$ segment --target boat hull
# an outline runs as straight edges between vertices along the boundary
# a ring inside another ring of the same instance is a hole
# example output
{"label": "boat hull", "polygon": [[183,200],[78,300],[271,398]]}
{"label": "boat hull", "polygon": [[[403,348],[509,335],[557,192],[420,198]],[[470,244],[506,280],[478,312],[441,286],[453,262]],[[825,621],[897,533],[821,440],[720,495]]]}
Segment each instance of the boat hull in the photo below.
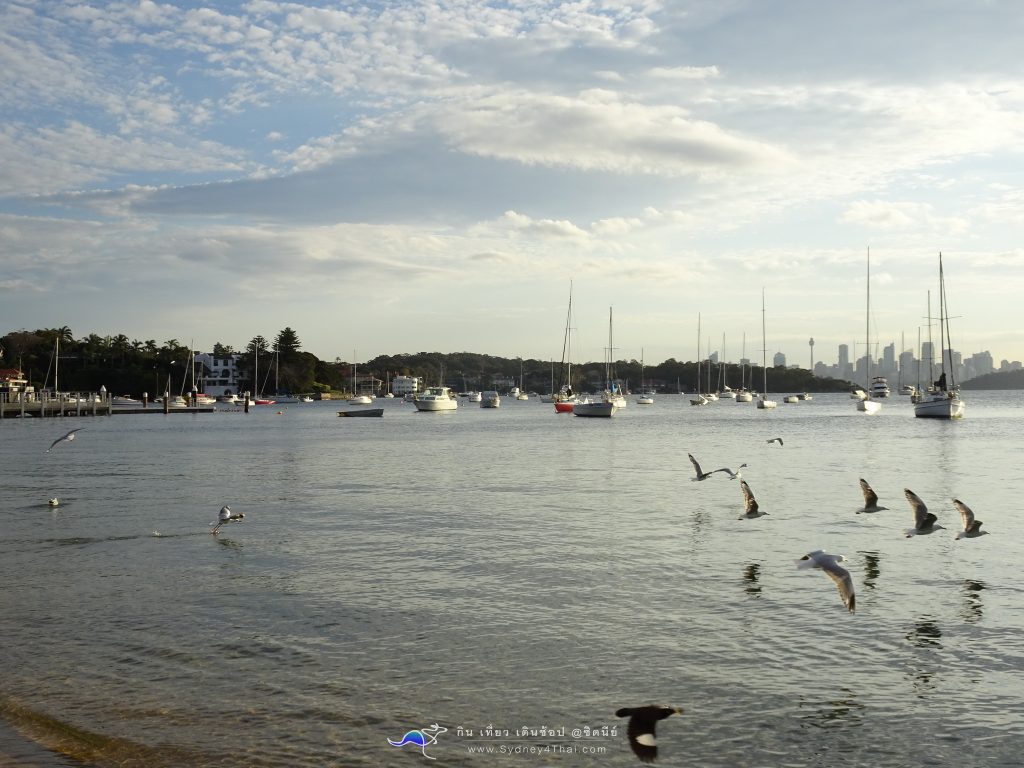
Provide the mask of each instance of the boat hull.
{"label": "boat hull", "polygon": [[757,409],[774,409],[778,406],[776,401],[764,398],[762,398],[757,400]]}
{"label": "boat hull", "polygon": [[915,417],[924,418],[951,419],[958,419],[964,417],[965,403],[957,396],[942,393],[937,396],[926,396],[914,404]]}
{"label": "boat hull", "polygon": [[881,404],[870,399],[857,401],[856,408],[857,411],[869,414],[873,414],[878,413],[881,409]]}
{"label": "boat hull", "polygon": [[384,408],[372,408],[370,409],[360,409],[341,411],[338,412],[339,417],[382,417]]}
{"label": "boat hull", "polygon": [[556,412],[561,413],[570,413],[574,411],[574,403],[569,401],[565,401],[563,402],[555,402],[554,404]]}
{"label": "boat hull", "polygon": [[457,401],[451,400],[447,401],[441,400],[415,400],[414,404],[419,411],[453,411],[457,409]]}
{"label": "boat hull", "polygon": [[619,406],[611,402],[598,402],[594,403],[576,403],[573,407],[573,412],[576,416],[589,417],[611,417],[619,410]]}

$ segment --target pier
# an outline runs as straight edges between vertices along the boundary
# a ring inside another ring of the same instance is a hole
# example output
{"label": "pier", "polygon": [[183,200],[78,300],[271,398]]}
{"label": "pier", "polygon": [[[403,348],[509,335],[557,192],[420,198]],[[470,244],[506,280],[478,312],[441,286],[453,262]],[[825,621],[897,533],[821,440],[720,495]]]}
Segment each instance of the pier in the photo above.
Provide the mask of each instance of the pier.
{"label": "pier", "polygon": [[11,418],[108,416],[130,414],[211,413],[215,410],[213,406],[204,406],[170,407],[163,402],[144,402],[137,406],[113,406],[111,395],[104,393],[62,393],[59,397],[46,394],[37,398],[29,398],[17,397],[12,400],[6,397],[0,398],[0,421]]}

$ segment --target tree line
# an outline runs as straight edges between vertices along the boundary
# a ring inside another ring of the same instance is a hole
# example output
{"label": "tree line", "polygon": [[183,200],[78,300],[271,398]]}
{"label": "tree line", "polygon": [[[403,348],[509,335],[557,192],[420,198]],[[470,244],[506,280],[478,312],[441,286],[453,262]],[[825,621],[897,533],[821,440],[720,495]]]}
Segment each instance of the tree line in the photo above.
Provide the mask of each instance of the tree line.
{"label": "tree line", "polygon": [[[379,380],[382,394],[395,375],[421,377],[427,386],[442,384],[458,391],[500,389],[513,385],[532,392],[548,392],[564,383],[565,370],[558,362],[528,358],[506,358],[471,352],[450,353],[428,352],[382,355],[366,361],[322,360],[301,348],[301,342],[295,330],[285,327],[271,340],[258,334],[241,351],[218,341],[211,352],[218,357],[240,354],[239,371],[243,377],[242,390],[274,392],[289,393],[350,391],[355,371],[362,382],[369,378]],[[91,334],[76,340],[70,328],[66,327],[14,331],[0,338],[0,368],[19,369],[35,388],[54,387],[54,372],[59,370],[59,389],[67,391],[98,391],[102,385],[111,393],[138,396],[142,393],[191,391],[190,348],[174,338],[165,341],[129,339],[126,335],[106,336]],[[636,391],[643,384],[660,392],[695,391],[697,384],[697,362],[669,359],[659,364],[642,366],[635,358],[614,362],[614,377]],[[847,381],[815,377],[806,369],[777,367],[769,370],[769,390],[774,392],[843,391],[852,385]],[[605,387],[606,364],[591,362],[572,365],[572,387],[579,391],[599,391]],[[718,389],[720,373],[733,389],[751,381],[756,389],[762,380],[761,367],[713,366],[711,388]],[[702,390],[706,390],[707,361],[703,361]],[[197,383],[203,372],[195,371]]]}

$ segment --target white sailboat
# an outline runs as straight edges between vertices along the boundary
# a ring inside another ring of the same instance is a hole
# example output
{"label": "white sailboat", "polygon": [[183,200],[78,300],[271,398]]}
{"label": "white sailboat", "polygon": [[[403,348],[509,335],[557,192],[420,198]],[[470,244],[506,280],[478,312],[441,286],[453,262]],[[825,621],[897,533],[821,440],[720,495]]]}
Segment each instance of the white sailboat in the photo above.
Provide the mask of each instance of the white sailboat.
{"label": "white sailboat", "polygon": [[878,413],[881,409],[881,403],[874,399],[871,385],[871,367],[872,359],[870,343],[870,249],[868,249],[867,264],[866,313],[866,378],[865,397],[858,399],[856,405],[856,411],[868,414]]}
{"label": "white sailboat", "polygon": [[753,394],[746,386],[746,372],[744,360],[746,360],[745,343],[745,332],[743,338],[742,353],[740,369],[740,389],[735,394],[735,399],[737,403],[743,403],[752,402],[753,398]]}
{"label": "white sailboat", "polygon": [[777,402],[768,398],[767,391],[766,340],[765,310],[764,289],[762,289],[762,348],[763,360],[762,364],[763,374],[763,383],[762,392],[757,402],[757,409],[773,409],[777,407]]}
{"label": "white sailboat", "polygon": [[616,387],[612,380],[612,371],[611,358],[613,353],[611,307],[609,317],[609,339],[608,354],[606,360],[606,388],[600,401],[594,401],[588,397],[575,403],[573,407],[573,412],[576,416],[587,417],[611,417],[622,407],[617,400],[624,400],[620,393],[616,393]]}
{"label": "white sailboat", "polygon": [[578,398],[571,385],[571,332],[572,310],[572,283],[570,283],[570,290],[563,346],[562,359],[559,370],[559,386],[553,397],[555,412],[572,412],[574,405]]}
{"label": "white sailboat", "polygon": [[939,319],[941,370],[940,377],[915,403],[915,417],[950,419],[964,418],[965,404],[960,395],[959,389],[955,382],[951,361],[947,371],[947,347],[953,349],[949,337],[948,318],[948,307],[946,301],[942,257],[940,252],[939,257],[939,271],[940,287],[939,291],[940,311]]}
{"label": "white sailboat", "polygon": [[704,406],[709,404],[709,399],[700,393],[701,385],[701,364],[700,347],[701,325],[701,317],[698,313],[698,331],[697,336],[698,340],[697,347],[697,372],[696,397],[690,400],[690,404],[694,406]]}
{"label": "white sailboat", "polygon": [[645,389],[644,380],[644,353],[642,348],[641,363],[641,377],[640,390],[641,388],[640,396],[636,399],[637,404],[642,404],[649,405],[654,403],[654,400],[650,393]]}

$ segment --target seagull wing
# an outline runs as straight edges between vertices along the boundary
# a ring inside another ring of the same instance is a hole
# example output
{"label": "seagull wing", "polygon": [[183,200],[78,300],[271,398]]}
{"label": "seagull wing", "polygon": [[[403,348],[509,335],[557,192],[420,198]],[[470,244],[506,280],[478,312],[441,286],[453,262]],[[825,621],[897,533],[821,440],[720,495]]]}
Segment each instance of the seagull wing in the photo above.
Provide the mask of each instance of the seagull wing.
{"label": "seagull wing", "polygon": [[910,504],[915,516],[915,528],[921,529],[927,522],[929,516],[932,522],[936,520],[935,516],[928,513],[927,507],[921,499],[911,490],[905,488],[904,492],[907,499]]}
{"label": "seagull wing", "polygon": [[864,505],[865,509],[876,507],[878,502],[878,497],[866,480],[862,478],[859,481],[864,498]]}
{"label": "seagull wing", "polygon": [[53,441],[51,445],[47,450],[48,453],[54,447],[61,442],[66,440],[69,441],[74,439],[76,432],[85,428],[78,428],[71,430],[62,436]]}
{"label": "seagull wing", "polygon": [[702,475],[703,473],[699,464],[696,459],[691,455],[693,454],[688,454],[688,457],[694,468],[696,472],[698,477]]}
{"label": "seagull wing", "polygon": [[756,514],[759,508],[757,503],[746,481],[741,481],[741,489],[743,494],[745,506],[745,513],[749,515],[752,514]]}
{"label": "seagull wing", "polygon": [[840,566],[836,561],[832,559],[820,561],[819,565],[835,583],[843,602],[847,609],[851,612],[855,612],[855,594],[852,579],[848,571]]}
{"label": "seagull wing", "polygon": [[973,511],[965,504],[958,499],[954,499],[953,502],[954,507],[958,510],[962,521],[964,531],[970,531],[975,523],[975,519]]}

